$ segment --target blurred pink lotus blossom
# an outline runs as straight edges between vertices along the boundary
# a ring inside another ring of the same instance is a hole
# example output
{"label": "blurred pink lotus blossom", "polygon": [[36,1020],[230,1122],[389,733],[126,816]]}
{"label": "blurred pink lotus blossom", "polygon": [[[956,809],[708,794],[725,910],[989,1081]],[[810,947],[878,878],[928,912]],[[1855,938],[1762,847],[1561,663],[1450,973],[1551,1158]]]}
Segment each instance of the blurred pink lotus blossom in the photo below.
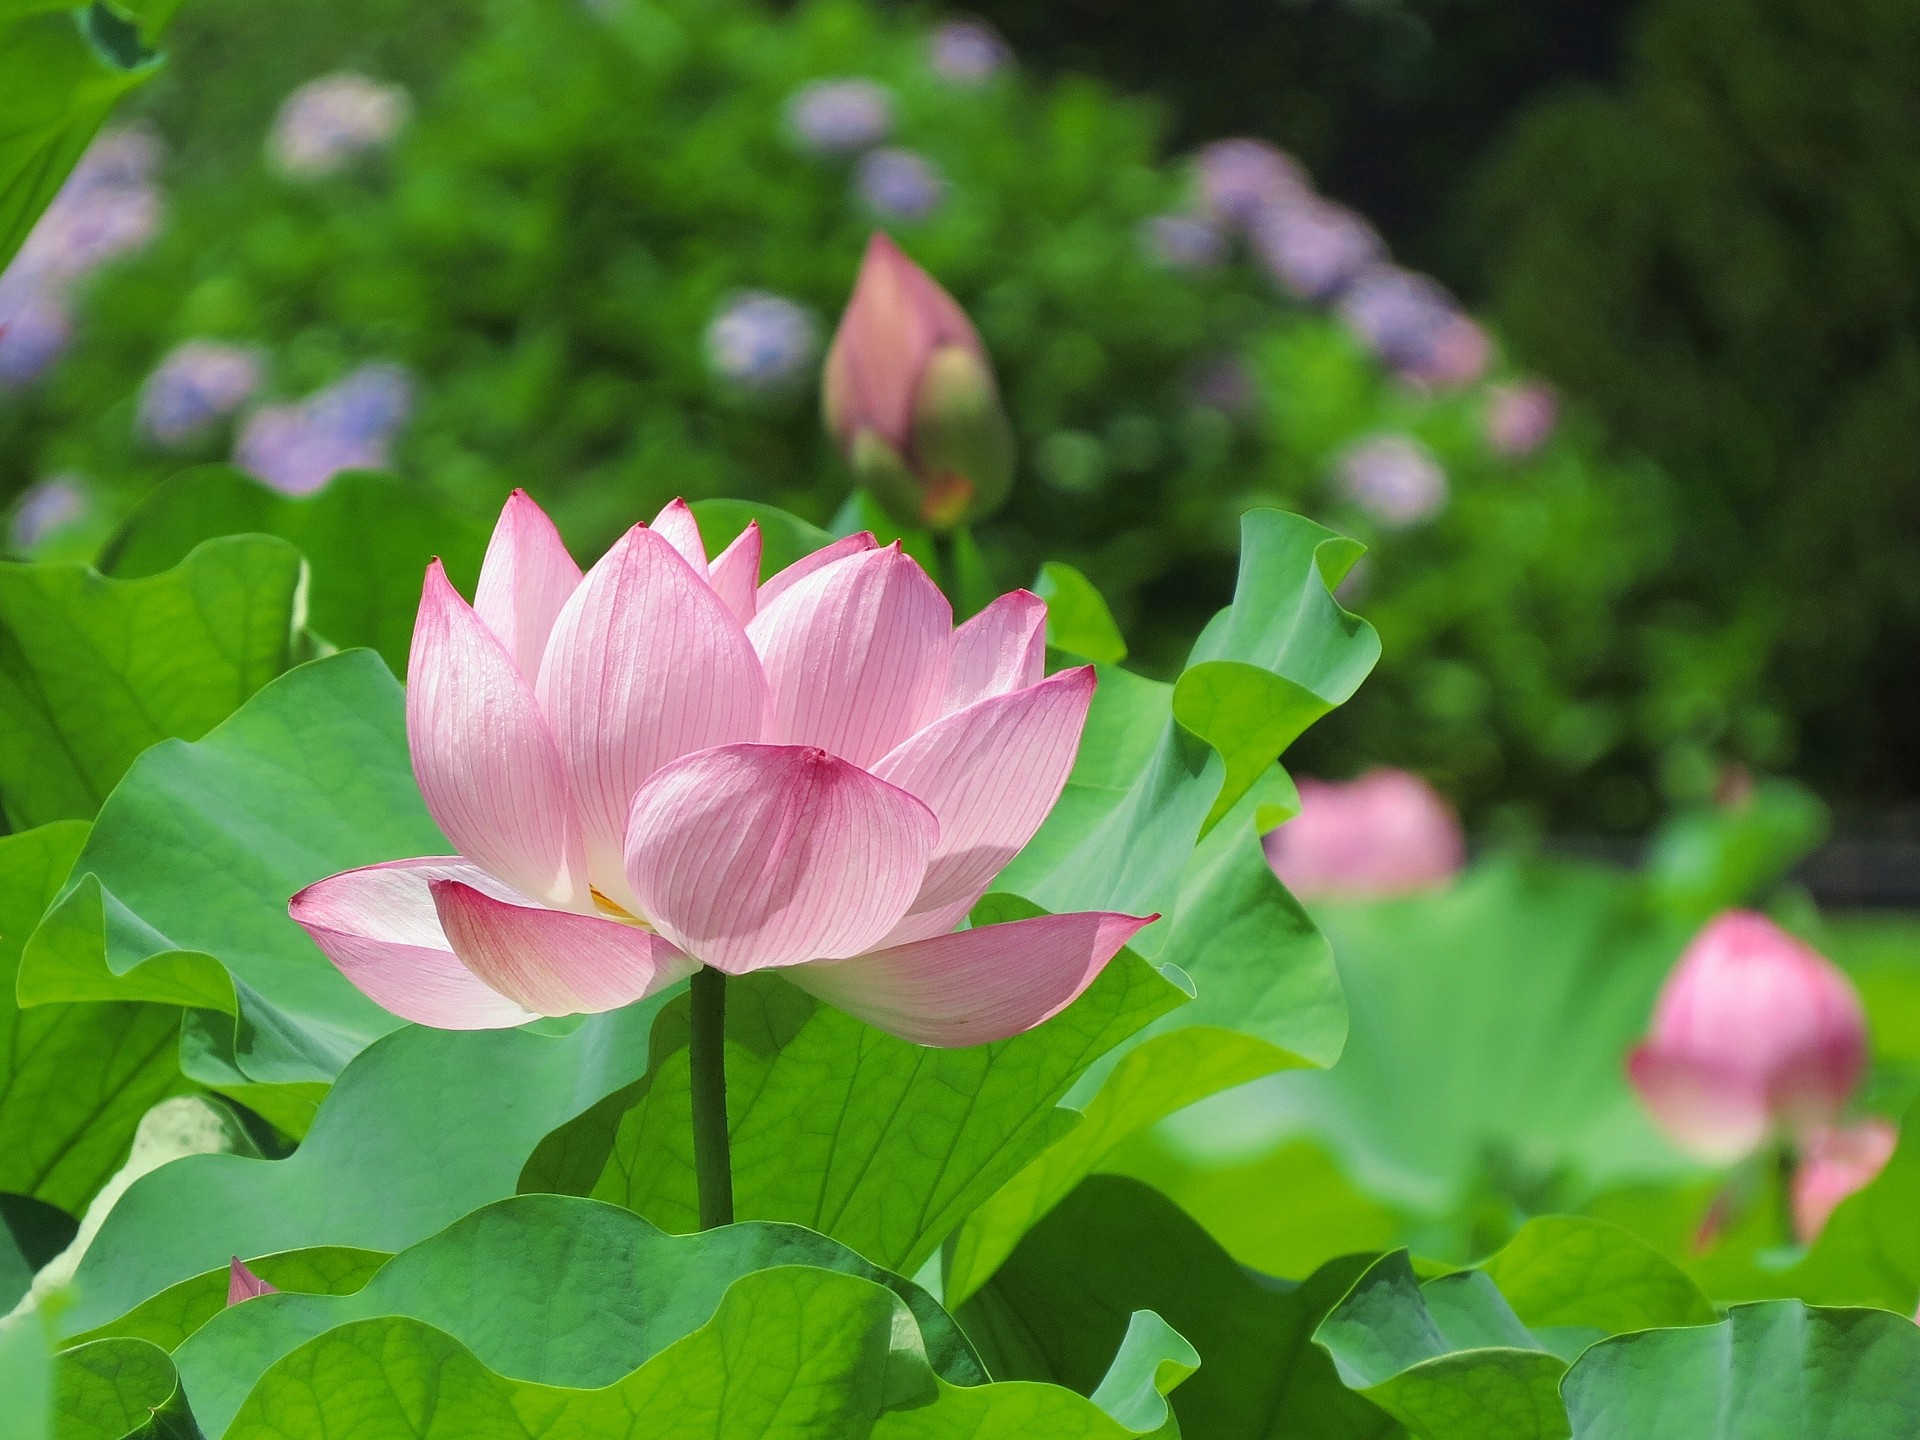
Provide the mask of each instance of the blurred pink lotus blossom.
{"label": "blurred pink lotus blossom", "polygon": [[1833,1211],[1844,1200],[1873,1181],[1889,1162],[1897,1146],[1898,1132],[1893,1125],[1881,1119],[1869,1119],[1849,1126],[1817,1128],[1803,1137],[1801,1152],[1792,1180],[1791,1202],[1795,1233],[1803,1244],[1811,1243],[1824,1228]]}
{"label": "blurred pink lotus blossom", "polygon": [[309,180],[338,172],[357,159],[390,143],[405,123],[411,107],[406,91],[355,72],[340,72],[315,79],[294,90],[282,104],[268,138],[267,149],[272,162],[284,175]]}
{"label": "blurred pink lotus blossom", "polygon": [[785,120],[789,133],[803,149],[826,155],[855,154],[879,144],[889,136],[894,124],[894,97],[887,87],[869,79],[853,78],[812,82],[793,94],[786,103]]}
{"label": "blurred pink lotus blossom", "polygon": [[1297,160],[1267,141],[1249,138],[1231,138],[1210,143],[1201,150],[1195,160],[1202,208],[1214,219],[1228,226],[1249,225],[1264,207],[1311,195],[1311,181]]}
{"label": "blurred pink lotus blossom", "polygon": [[277,1288],[254,1273],[237,1255],[230,1260],[229,1281],[226,1304],[230,1307],[246,1300],[269,1294],[279,1293]]}
{"label": "blurred pink lotus blossom", "polygon": [[982,86],[1013,63],[1013,52],[1002,36],[990,26],[977,20],[955,20],[938,25],[929,40],[929,63],[936,74],[953,83],[968,86]]}
{"label": "blurred pink lotus blossom", "polygon": [[1406,771],[1381,767],[1346,783],[1300,780],[1301,813],[1265,836],[1263,844],[1268,863],[1278,878],[1299,898],[1383,898],[1445,885],[1464,863],[1464,839],[1455,811],[1425,780]]}
{"label": "blurred pink lotus blossom", "polygon": [[1559,402],[1553,388],[1537,380],[1493,386],[1488,391],[1485,430],[1489,446],[1497,454],[1510,459],[1523,458],[1535,452],[1550,439],[1558,420]]}
{"label": "blurred pink lotus blossom", "polygon": [[1448,498],[1447,476],[1430,450],[1409,436],[1381,434],[1359,441],[1342,454],[1338,461],[1338,483],[1342,493],[1383,528],[1404,529],[1428,520],[1444,509]]}
{"label": "blurred pink lotus blossom", "polygon": [[1866,1024],[1860,1001],[1849,979],[1818,953],[1758,913],[1731,910],[1717,917],[1694,938],[1667,979],[1655,1007],[1649,1037],[1629,1055],[1628,1075],[1655,1121],[1678,1147],[1710,1163],[1729,1163],[1747,1155],[1778,1133],[1805,1134],[1831,1123],[1859,1081],[1866,1059]]}
{"label": "blurred pink lotus blossom", "polygon": [[905,221],[923,220],[938,209],[946,193],[946,182],[932,162],[916,152],[899,147],[884,147],[864,153],[856,166],[854,186],[866,208],[878,218]]}
{"label": "blurred pink lotus blossom", "polygon": [[823,418],[857,478],[903,523],[945,528],[993,510],[1004,498],[1012,479],[1012,432],[1001,408],[994,371],[977,331],[955,300],[882,232],[872,236],[850,299],[827,352],[822,383]]}
{"label": "blurred pink lotus blossom", "polygon": [[390,463],[390,441],[404,421],[411,404],[411,381],[402,366],[372,361],[302,401],[262,406],[250,416],[235,443],[234,463],[284,493],[298,495],[317,491],[335,474],[348,469],[382,469]]}
{"label": "blurred pink lotus blossom", "polygon": [[429,568],[409,662],[408,741],[424,802],[459,854],[388,862],[323,879],[292,898],[291,914],[352,982],[396,1015],[445,1029],[514,1026],[537,1016],[612,1010],[707,965],[734,976],[769,968],[838,1008],[911,1041],[949,1047],[989,1042],[1031,1029],[1072,1002],[1147,919],[1109,913],[1063,914],[955,930],[1054,805],[1072,765],[1096,681],[1091,666],[1044,676],[1045,604],[1024,590],[1002,597],[956,630],[946,598],[911,558],[863,533],[833,543],[760,582],[761,536],[753,525],[710,561],[691,511],[679,501],[628,533],[583,577],[547,517],[521,492],[503,510],[470,607],[435,563]]}
{"label": "blurred pink lotus blossom", "polygon": [[142,386],[137,417],[138,430],[163,448],[177,448],[203,437],[213,425],[236,412],[259,389],[265,369],[259,349],[205,340],[191,340],[173,348]]}

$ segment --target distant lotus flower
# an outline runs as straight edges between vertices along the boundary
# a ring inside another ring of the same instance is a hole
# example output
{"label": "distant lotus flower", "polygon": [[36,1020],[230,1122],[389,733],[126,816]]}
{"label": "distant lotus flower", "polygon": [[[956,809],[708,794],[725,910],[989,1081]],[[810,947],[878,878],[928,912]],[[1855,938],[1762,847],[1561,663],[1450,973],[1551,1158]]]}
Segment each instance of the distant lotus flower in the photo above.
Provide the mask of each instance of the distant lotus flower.
{"label": "distant lotus flower", "polygon": [[335,174],[360,157],[390,144],[405,122],[411,107],[406,91],[351,71],[316,78],[293,91],[281,106],[267,142],[268,155],[280,172],[300,180]]}
{"label": "distant lotus flower", "polygon": [[407,416],[412,386],[401,366],[371,362],[301,402],[262,406],[250,416],[235,444],[235,464],[285,493],[299,495],[313,492],[342,470],[384,468],[390,461],[390,441]]}
{"label": "distant lotus flower", "polygon": [[938,209],[946,193],[946,182],[932,162],[916,152],[902,148],[890,147],[870,151],[861,157],[856,169],[855,186],[867,208],[881,218],[908,221],[924,219]]}
{"label": "distant lotus flower", "polygon": [[1313,197],[1263,206],[1252,218],[1248,231],[1255,251],[1278,285],[1297,298],[1317,302],[1329,300],[1357,276],[1385,257],[1385,245],[1375,230],[1360,216],[1342,206]]}
{"label": "distant lotus flower", "polygon": [[1551,386],[1535,381],[1493,386],[1488,393],[1488,403],[1484,424],[1489,447],[1497,454],[1512,459],[1523,458],[1539,449],[1552,435],[1558,420],[1558,399]]}
{"label": "distant lotus flower", "polygon": [[1204,219],[1182,214],[1161,214],[1143,221],[1140,227],[1142,244],[1151,257],[1169,267],[1189,270],[1210,268],[1221,263],[1225,255],[1225,240],[1217,228]]}
{"label": "distant lotus flower", "polygon": [[1470,383],[1483,373],[1491,357],[1491,345],[1483,330],[1459,309],[1452,297],[1432,279],[1389,265],[1376,265],[1357,278],[1340,297],[1337,310],[1347,327],[1390,368],[1409,378],[1442,389]]}
{"label": "distant lotus flower", "polygon": [[177,448],[201,438],[213,425],[233,414],[252,397],[263,379],[263,362],[258,349],[195,339],[175,347],[148,378],[141,391],[137,424],[142,432],[163,448]]}
{"label": "distant lotus flower", "polygon": [[1449,495],[1446,476],[1432,452],[1412,438],[1400,435],[1382,435],[1363,440],[1346,451],[1338,463],[1338,483],[1343,494],[1377,523],[1390,529],[1404,529],[1429,519],[1444,509]]}
{"label": "distant lotus flower", "polygon": [[1004,1038],[1035,1026],[1075,999],[1145,920],[1118,914],[1064,914],[955,931],[994,877],[1034,833],[1065,785],[1095,684],[1090,666],[1043,677],[1045,604],[1025,591],[1003,597],[955,631],[946,598],[910,557],[863,534],[833,543],[759,583],[760,535],[754,526],[710,562],[691,513],[681,501],[626,534],[583,578],[545,514],[518,492],[502,512],[470,607],[435,562],[428,571],[409,664],[407,735],[426,808],[461,853],[374,865],[321,880],[292,898],[291,914],[351,981],[396,1015],[443,1028],[489,1028],[627,1004],[706,964],[733,976],[769,968],[845,1011],[914,1042],[956,1047]]}
{"label": "distant lotus flower", "polygon": [[15,504],[10,526],[11,545],[16,553],[28,553],[50,534],[83,518],[90,508],[87,496],[76,476],[56,476],[33,485],[24,492]]}
{"label": "distant lotus flower", "polygon": [[1013,54],[1006,41],[988,25],[971,19],[941,23],[930,37],[930,64],[935,73],[945,79],[961,85],[974,86],[985,84],[1013,62]]}
{"label": "distant lotus flower", "polygon": [[901,522],[946,527],[991,511],[1004,499],[1012,479],[1013,446],[991,365],[977,332],[957,303],[884,234],[876,233],[870,242],[852,295],[826,355],[822,406],[827,426],[857,477]]}
{"label": "distant lotus flower", "polygon": [[1690,944],[1661,990],[1648,1039],[1631,1052],[1628,1075],[1659,1127],[1682,1149],[1711,1163],[1728,1163],[1747,1155],[1779,1131],[1806,1134],[1831,1122],[1859,1081],[1866,1059],[1866,1025],[1859,998],[1846,976],[1816,952],[1757,913],[1731,910],[1714,919]]}
{"label": "distant lotus flower", "polygon": [[1201,201],[1208,213],[1221,223],[1234,226],[1250,225],[1264,207],[1312,194],[1310,178],[1296,160],[1265,140],[1237,138],[1214,142],[1203,148],[1196,157]]}
{"label": "distant lotus flower", "polygon": [[764,291],[747,291],[728,300],[707,327],[704,344],[709,366],[720,379],[752,391],[770,391],[785,388],[803,377],[819,349],[818,327],[811,312],[792,300]]}
{"label": "distant lotus flower", "polygon": [[229,1307],[262,1295],[278,1293],[277,1288],[258,1276],[235,1255],[230,1263],[227,1303]]}
{"label": "distant lotus flower", "polygon": [[1403,770],[1377,769],[1345,784],[1302,779],[1298,784],[1302,807],[1299,815],[1266,835],[1263,844],[1267,860],[1277,877],[1299,898],[1383,898],[1443,886],[1464,864],[1464,843],[1460,823],[1450,805],[1421,778]]}
{"label": "distant lotus flower", "polygon": [[789,98],[784,112],[788,131],[803,148],[821,154],[854,154],[882,143],[892,131],[894,108],[892,92],[876,81],[857,78],[811,82]]}
{"label": "distant lotus flower", "polygon": [[1802,1243],[1811,1243],[1823,1230],[1832,1213],[1841,1202],[1873,1181],[1885,1167],[1897,1147],[1898,1131],[1885,1120],[1870,1119],[1851,1126],[1818,1128],[1805,1136],[1792,1183],[1791,1203],[1796,1234]]}

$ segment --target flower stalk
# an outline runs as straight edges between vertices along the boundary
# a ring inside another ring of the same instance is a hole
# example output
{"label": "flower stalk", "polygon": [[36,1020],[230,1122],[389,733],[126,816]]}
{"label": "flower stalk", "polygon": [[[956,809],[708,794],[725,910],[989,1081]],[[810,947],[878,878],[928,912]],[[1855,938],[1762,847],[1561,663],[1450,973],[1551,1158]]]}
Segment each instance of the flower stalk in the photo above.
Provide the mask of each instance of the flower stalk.
{"label": "flower stalk", "polygon": [[733,1223],[734,1218],[724,1056],[726,981],[724,972],[705,965],[690,976],[691,1030],[689,1049],[692,1124],[700,1227],[704,1230]]}

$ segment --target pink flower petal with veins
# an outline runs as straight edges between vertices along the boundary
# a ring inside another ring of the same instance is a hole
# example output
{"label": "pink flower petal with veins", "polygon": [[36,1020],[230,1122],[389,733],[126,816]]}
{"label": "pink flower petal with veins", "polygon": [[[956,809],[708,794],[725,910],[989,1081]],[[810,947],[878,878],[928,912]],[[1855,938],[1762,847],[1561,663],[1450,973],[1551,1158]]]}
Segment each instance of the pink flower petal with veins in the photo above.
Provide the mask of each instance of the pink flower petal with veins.
{"label": "pink flower petal with veins", "polygon": [[1153,919],[1106,913],[1077,913],[1039,917],[965,930],[833,962],[800,965],[787,973],[790,979],[819,998],[887,1032],[928,1046],[957,1047],[993,1042],[1029,1030],[1058,1013],[1079,996],[1130,938]]}
{"label": "pink flower petal with veins", "polygon": [[759,587],[758,608],[764,609],[789,588],[819,570],[849,556],[878,548],[877,541],[871,532],[864,531],[838,539],[802,557],[775,574]]}
{"label": "pink flower petal with veins", "polygon": [[1005,694],[1037,684],[1044,677],[1047,609],[1044,601],[1027,590],[1016,590],[998,598],[954,631],[948,685],[943,711],[948,714],[991,696]]}
{"label": "pink flower petal with veins", "polygon": [[780,743],[818,747],[860,766],[870,765],[937,715],[946,691],[951,640],[951,606],[912,558],[891,547],[849,556],[804,578],[761,609],[746,630],[761,658],[769,690],[769,739]]}
{"label": "pink flower petal with veins", "polygon": [[416,779],[429,812],[461,854],[533,900],[564,907],[586,905],[587,865],[574,798],[559,751],[527,681],[504,645],[455,592],[437,559],[429,566],[411,648],[406,708],[408,740]]}
{"label": "pink flower petal with veins", "polygon": [[940,835],[915,904],[887,943],[896,944],[949,930],[959,917],[946,918],[953,906],[965,913],[1031,837],[1057,801],[1074,760],[1096,684],[1092,667],[1061,672],[1026,689],[989,698],[935,722],[898,746],[873,767],[873,774],[923,799],[940,822]]}
{"label": "pink flower petal with veins", "polygon": [[757,522],[749,521],[748,525],[709,567],[709,584],[743,626],[752,619],[757,610],[759,572],[762,560],[763,538]]}
{"label": "pink flower petal with veins", "polygon": [[649,528],[667,540],[701,578],[707,577],[708,567],[706,550],[695,518],[685,500],[676,498],[660,511]]}
{"label": "pink flower petal with veins", "polygon": [[635,526],[592,568],[555,625],[536,688],[579,805],[590,875],[602,893],[627,906],[621,847],[634,794],[651,774],[672,760],[709,747],[760,739],[766,710],[765,680],[752,648],[734,615],[661,533]]}
{"label": "pink flower petal with veins", "polygon": [[444,1029],[489,1029],[516,1026],[538,1017],[531,1011],[489,987],[457,958],[443,930],[429,886],[434,879],[453,879],[507,901],[515,899],[513,892],[467,860],[454,856],[394,861],[344,872],[312,884],[293,896],[288,911],[350,982],[386,1010],[414,1022]]}
{"label": "pink flower petal with veins", "polygon": [[506,902],[456,880],[438,879],[428,884],[439,918],[456,956],[487,985],[529,1010],[551,1016],[606,1011],[633,1002],[690,974],[696,965],[662,937],[619,921]]}
{"label": "pink flower petal with veins", "polygon": [[481,570],[473,607],[479,618],[502,643],[530,684],[535,679],[553,623],[582,576],[549,517],[524,491],[516,490],[509,498],[496,525]]}
{"label": "pink flower petal with veins", "polygon": [[895,925],[913,900],[938,835],[938,824],[926,806],[909,794],[816,747],[739,745],[708,750],[661,768],[635,797],[625,858],[630,887],[648,921],[688,954],[729,974],[855,954],[875,944]]}

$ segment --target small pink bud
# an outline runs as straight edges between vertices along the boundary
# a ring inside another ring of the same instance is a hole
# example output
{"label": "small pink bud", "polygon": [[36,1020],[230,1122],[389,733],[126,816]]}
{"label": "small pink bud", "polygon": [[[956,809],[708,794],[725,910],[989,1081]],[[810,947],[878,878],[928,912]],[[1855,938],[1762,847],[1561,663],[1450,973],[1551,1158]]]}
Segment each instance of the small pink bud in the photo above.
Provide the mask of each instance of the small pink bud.
{"label": "small pink bud", "polygon": [[231,1258],[227,1305],[231,1307],[243,1301],[267,1294],[278,1293],[277,1287],[270,1284],[251,1271],[238,1257]]}
{"label": "small pink bud", "polygon": [[1851,1126],[1818,1128],[1804,1136],[1800,1159],[1792,1181],[1792,1207],[1795,1230],[1802,1243],[1811,1243],[1820,1233],[1837,1205],[1873,1181],[1891,1158],[1899,1137],[1895,1127],[1882,1119],[1870,1119]]}
{"label": "small pink bud", "polygon": [[1302,780],[1299,784],[1301,814],[1264,837],[1264,852],[1277,877],[1299,897],[1387,897],[1442,885],[1460,869],[1465,855],[1460,823],[1449,804],[1421,778],[1403,770],[1377,769],[1347,784]]}
{"label": "small pink bud", "polygon": [[1656,1003],[1649,1037],[1629,1055],[1628,1074],[1659,1127],[1681,1148],[1711,1163],[1730,1163],[1751,1152],[1779,1130],[1802,1134],[1831,1121],[1857,1084],[1866,1060],[1866,1021],[1853,985],[1834,965],[1760,914],[1733,910],[1717,917],[1696,936],[1670,974]]}
{"label": "small pink bud", "polygon": [[976,331],[955,300],[881,232],[869,244],[854,290],[827,354],[823,384],[823,409],[826,425],[857,475],[902,523],[948,527],[992,510],[1003,500],[1012,477],[1013,447],[990,361]]}

